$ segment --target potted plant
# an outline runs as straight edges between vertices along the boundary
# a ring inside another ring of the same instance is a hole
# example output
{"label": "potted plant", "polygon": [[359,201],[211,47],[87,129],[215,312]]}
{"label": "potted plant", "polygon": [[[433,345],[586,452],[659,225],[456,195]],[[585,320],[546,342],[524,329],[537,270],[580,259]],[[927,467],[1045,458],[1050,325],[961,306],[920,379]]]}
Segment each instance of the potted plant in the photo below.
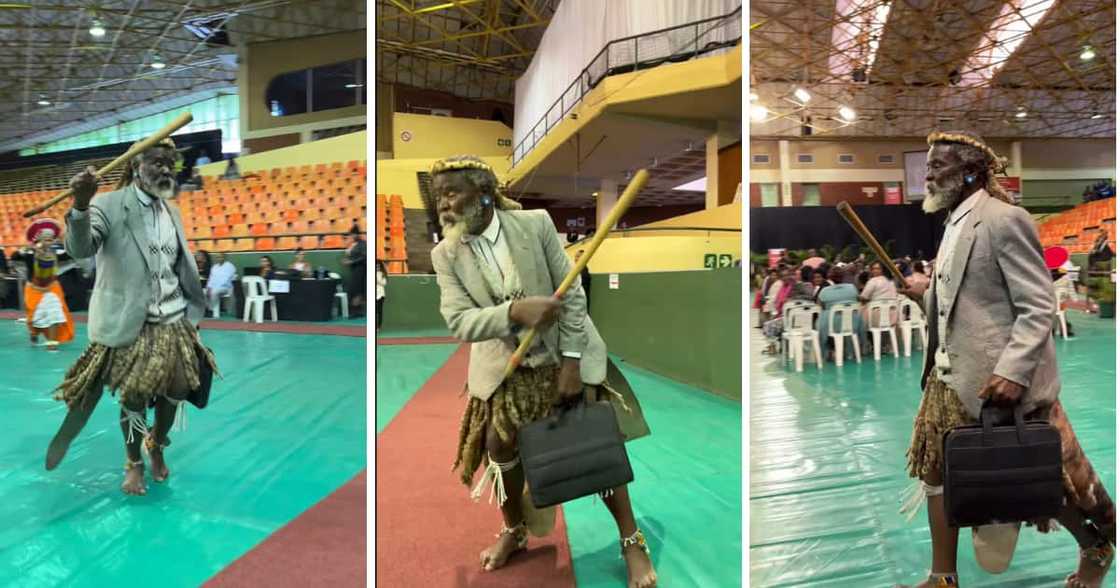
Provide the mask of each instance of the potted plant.
{"label": "potted plant", "polygon": [[1099,307],[1099,316],[1102,318],[1115,318],[1115,284],[1108,278],[1097,278],[1093,280],[1092,295]]}

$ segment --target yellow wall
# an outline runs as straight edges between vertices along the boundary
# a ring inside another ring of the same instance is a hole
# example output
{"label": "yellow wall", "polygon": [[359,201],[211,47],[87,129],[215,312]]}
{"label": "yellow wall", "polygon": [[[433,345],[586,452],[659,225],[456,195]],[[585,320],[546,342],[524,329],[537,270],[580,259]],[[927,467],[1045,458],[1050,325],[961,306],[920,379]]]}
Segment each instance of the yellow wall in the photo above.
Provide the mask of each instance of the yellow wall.
{"label": "yellow wall", "polygon": [[[376,194],[398,194],[402,196],[404,209],[423,209],[424,205],[419,190],[416,172],[427,172],[439,157],[412,159],[388,159],[376,161]],[[508,170],[509,161],[503,157],[483,157],[482,159],[494,168],[499,180],[504,182],[504,177]]]}
{"label": "yellow wall", "polygon": [[[242,88],[248,98],[248,132],[285,127],[365,115],[366,109],[364,105],[273,118],[266,102],[266,93],[269,82],[278,74],[366,57],[366,30],[357,31],[252,44],[247,47],[247,88]],[[373,90],[373,85],[367,83],[367,88]]]}
{"label": "yellow wall", "polygon": [[[286,167],[324,163],[343,162],[354,160],[366,160],[366,130],[340,136],[237,158],[238,167],[242,173]],[[204,176],[221,175],[225,170],[228,162],[222,161],[200,167],[200,174]]]}
{"label": "yellow wall", "polygon": [[[614,273],[704,270],[704,254],[730,254],[733,261],[741,259],[741,233],[706,233],[693,231],[691,235],[674,234],[665,236],[639,236],[635,233],[610,237],[601,244],[588,266],[592,273]],[[581,245],[570,245],[566,250],[571,257],[580,249]]]}
{"label": "yellow wall", "polygon": [[[394,113],[392,147],[395,159],[439,158],[466,154],[482,156],[512,157],[512,131],[502,123],[493,121],[400,113]],[[402,140],[407,132],[409,141]],[[509,167],[508,162],[503,167]]]}
{"label": "yellow wall", "polygon": [[742,229],[742,205],[740,201],[715,208],[691,213],[660,221],[643,225],[643,228],[686,227],[702,227],[715,228]]}

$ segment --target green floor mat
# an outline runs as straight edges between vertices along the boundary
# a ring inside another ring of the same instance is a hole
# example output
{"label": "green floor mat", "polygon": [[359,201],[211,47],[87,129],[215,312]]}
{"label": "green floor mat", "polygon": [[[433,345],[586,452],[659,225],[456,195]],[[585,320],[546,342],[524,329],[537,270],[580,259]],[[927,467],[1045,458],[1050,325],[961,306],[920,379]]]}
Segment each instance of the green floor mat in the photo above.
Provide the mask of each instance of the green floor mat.
{"label": "green floor mat", "polygon": [[[924,508],[910,523],[898,514],[900,494],[912,488],[905,472],[905,457],[920,396],[919,381],[923,358],[920,349],[907,359],[885,356],[880,363],[866,357],[861,365],[847,360],[842,368],[827,363],[821,371],[809,364],[800,375],[773,357],[760,354],[765,342],[758,329],[750,329],[750,552],[751,586],[802,586],[825,587],[880,586],[920,582],[929,568],[930,541]],[[1056,342],[1062,381],[1061,399],[1084,449],[1111,495],[1115,497],[1115,321],[1069,312],[1077,338]],[[961,532],[958,563],[963,586],[1062,586],[1065,576],[1076,567],[1077,547],[1067,531],[1042,535],[1031,529],[1023,529],[1011,568],[1002,575],[988,575],[975,563],[970,532]],[[1104,585],[1114,586],[1115,572],[1111,572]]]}
{"label": "green floor mat", "polygon": [[[729,400],[625,364],[615,358],[639,400],[653,434],[627,445],[635,479],[630,489],[635,516],[648,541],[661,585],[687,587],[739,586],[741,579],[741,406]],[[626,574],[613,519],[598,496],[565,503],[564,510],[578,588],[612,588],[625,585]]]}
{"label": "green floor mat", "polygon": [[50,399],[50,392],[86,345],[86,325],[78,324],[77,339],[55,355],[29,346],[24,325],[6,320],[0,324],[0,417],[7,438],[0,452],[0,586],[55,586],[98,587],[153,582],[165,588],[198,586],[269,535],[353,477],[366,466],[365,340],[361,338],[203,330],[204,342],[215,351],[224,380],[215,380],[210,407],[189,411],[188,430],[170,434],[174,442],[167,455],[172,474],[167,484],[150,483],[146,497],[128,497],[119,492],[124,458],[115,399],[107,394],[59,468],[51,473],[42,468],[46,447],[64,414],[64,405]]}
{"label": "green floor mat", "polygon": [[381,432],[420,388],[436,371],[442,367],[459,346],[455,344],[433,344],[429,345],[378,345],[376,349],[375,371],[376,385],[376,433]]}

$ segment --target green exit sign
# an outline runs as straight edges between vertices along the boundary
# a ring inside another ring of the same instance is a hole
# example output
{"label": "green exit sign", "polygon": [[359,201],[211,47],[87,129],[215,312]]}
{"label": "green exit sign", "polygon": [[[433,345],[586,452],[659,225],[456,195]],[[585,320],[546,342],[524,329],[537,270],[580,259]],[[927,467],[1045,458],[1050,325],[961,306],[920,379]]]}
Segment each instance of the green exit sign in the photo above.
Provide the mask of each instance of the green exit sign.
{"label": "green exit sign", "polygon": [[709,269],[733,267],[733,256],[730,254],[704,254],[704,268]]}

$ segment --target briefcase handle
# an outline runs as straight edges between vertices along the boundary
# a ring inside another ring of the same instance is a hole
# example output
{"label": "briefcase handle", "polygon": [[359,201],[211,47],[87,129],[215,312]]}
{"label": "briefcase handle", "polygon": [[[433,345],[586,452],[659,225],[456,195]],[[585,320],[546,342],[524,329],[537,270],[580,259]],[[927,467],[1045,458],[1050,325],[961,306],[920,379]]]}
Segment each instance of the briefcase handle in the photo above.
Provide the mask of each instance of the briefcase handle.
{"label": "briefcase handle", "polygon": [[[994,426],[1000,414],[1004,409],[993,405],[989,402],[985,401],[981,409],[981,421],[983,428],[982,442],[984,446],[991,446],[994,442]],[[1013,410],[1017,437],[1020,444],[1025,444],[1025,429],[1024,412],[1022,404],[1017,404]]]}

